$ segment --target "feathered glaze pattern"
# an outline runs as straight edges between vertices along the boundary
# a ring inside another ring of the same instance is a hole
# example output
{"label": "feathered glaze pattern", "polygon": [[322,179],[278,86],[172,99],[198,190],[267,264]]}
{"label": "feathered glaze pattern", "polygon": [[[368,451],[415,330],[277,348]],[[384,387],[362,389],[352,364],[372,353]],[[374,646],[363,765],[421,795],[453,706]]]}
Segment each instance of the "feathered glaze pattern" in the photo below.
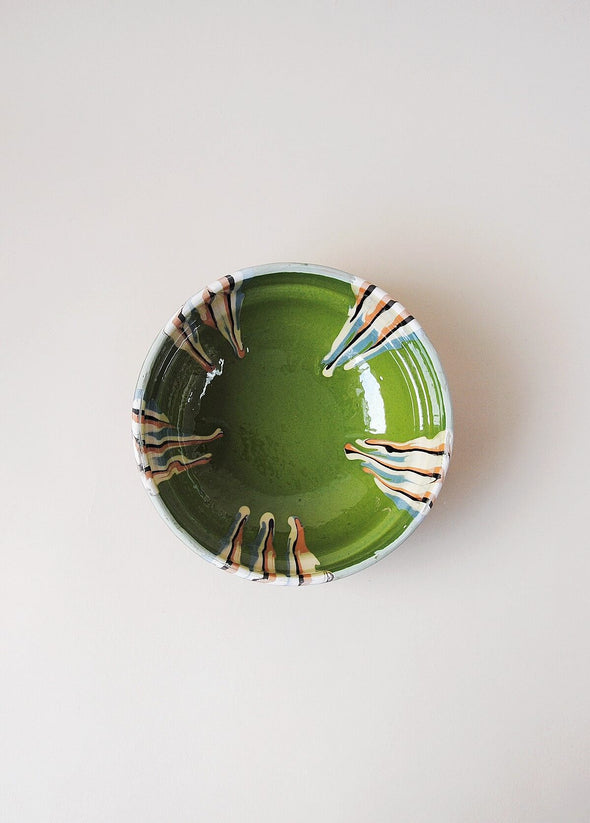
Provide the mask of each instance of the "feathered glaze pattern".
{"label": "feathered glaze pattern", "polygon": [[332,581],[334,575],[330,572],[317,569],[319,562],[306,545],[303,527],[298,517],[288,517],[290,532],[287,542],[285,562],[286,573],[279,573],[276,569],[277,554],[274,544],[275,518],[269,511],[260,517],[258,533],[253,543],[248,546],[247,557],[252,559],[245,562],[243,557],[244,539],[244,529],[250,515],[250,510],[246,505],[239,509],[227,537],[223,542],[216,560],[220,567],[245,578],[284,585],[298,586]]}
{"label": "feathered glaze pattern", "polygon": [[351,460],[360,460],[364,471],[373,476],[376,484],[396,505],[400,509],[406,511],[414,518],[423,516],[432,505],[439,492],[448,466],[450,455],[451,437],[449,432],[443,431],[433,438],[422,437],[400,443],[377,439],[357,440],[358,445],[371,451],[368,453],[351,444],[347,444],[344,450],[347,458]]}
{"label": "feathered glaze pattern", "polygon": [[211,452],[201,453],[203,447],[222,436],[222,431],[218,428],[209,435],[198,435],[181,433],[158,408],[154,402],[147,404],[140,393],[135,398],[132,411],[132,426],[136,459],[144,484],[150,493],[157,494],[159,484],[178,474],[209,462],[212,456]]}
{"label": "feathered glaze pattern", "polygon": [[374,357],[387,349],[396,349],[409,340],[417,338],[421,328],[415,319],[404,308],[401,304],[389,297],[383,290],[368,282],[355,278],[351,285],[356,299],[350,310],[345,324],[333,343],[330,352],[322,359],[324,376],[330,377],[340,365],[347,370]]}
{"label": "feathered glaze pattern", "polygon": [[246,352],[241,339],[240,322],[240,312],[243,299],[241,288],[242,279],[232,274],[221,278],[186,302],[179,312],[169,321],[164,330],[165,334],[170,337],[177,347],[187,352],[206,372],[214,371],[215,365],[201,343],[199,330],[204,324],[217,330],[230,344],[237,357],[243,358]]}

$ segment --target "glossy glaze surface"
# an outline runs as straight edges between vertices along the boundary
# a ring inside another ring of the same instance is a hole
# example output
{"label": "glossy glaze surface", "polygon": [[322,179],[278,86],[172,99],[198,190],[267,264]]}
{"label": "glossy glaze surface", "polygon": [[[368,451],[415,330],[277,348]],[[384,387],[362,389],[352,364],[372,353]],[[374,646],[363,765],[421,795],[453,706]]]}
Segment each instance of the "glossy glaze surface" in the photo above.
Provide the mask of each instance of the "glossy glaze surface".
{"label": "glossy glaze surface", "polygon": [[448,464],[452,437],[448,390],[437,356],[416,320],[398,303],[373,285],[326,268],[294,264],[257,267],[219,280],[189,300],[168,324],[153,346],[140,375],[134,403],[134,431],[136,454],[144,481],[162,515],[185,542],[210,561],[241,576],[287,585],[328,581],[359,569],[392,550],[421,521],[438,493]]}

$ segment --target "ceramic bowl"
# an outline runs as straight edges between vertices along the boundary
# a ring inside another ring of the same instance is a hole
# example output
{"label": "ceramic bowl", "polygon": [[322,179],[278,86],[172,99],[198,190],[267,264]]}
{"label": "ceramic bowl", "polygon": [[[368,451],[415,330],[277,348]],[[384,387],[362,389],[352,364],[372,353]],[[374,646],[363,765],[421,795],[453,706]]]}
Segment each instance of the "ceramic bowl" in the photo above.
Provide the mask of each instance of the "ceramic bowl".
{"label": "ceramic bowl", "polygon": [[150,350],[139,377],[133,407],[134,446],[141,477],[158,511],[177,535],[206,560],[241,577],[285,585],[323,583],[353,573],[387,555],[419,525],[439,493],[449,461],[452,436],[451,408],[447,383],[436,353],[417,321],[402,306],[377,286],[334,269],[306,264],[274,264],[245,269],[215,281],[191,298],[168,322]]}

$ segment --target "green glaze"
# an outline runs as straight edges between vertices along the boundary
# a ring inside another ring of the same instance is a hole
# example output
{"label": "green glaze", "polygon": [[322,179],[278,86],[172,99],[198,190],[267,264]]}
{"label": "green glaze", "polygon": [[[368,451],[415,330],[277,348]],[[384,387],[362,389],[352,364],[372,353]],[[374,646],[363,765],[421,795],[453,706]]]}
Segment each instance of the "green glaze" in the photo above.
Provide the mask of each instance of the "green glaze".
{"label": "green glaze", "polygon": [[388,350],[348,370],[337,368],[329,378],[322,374],[323,362],[355,301],[349,280],[303,270],[246,276],[240,288],[243,296],[240,326],[246,356],[239,358],[228,341],[215,329],[203,324],[199,329],[200,344],[217,368],[207,374],[190,355],[162,334],[140,381],[145,398],[156,404],[178,430],[188,435],[222,430],[223,436],[191,453],[211,452],[211,461],[176,475],[159,485],[160,504],[185,538],[217,556],[240,507],[247,506],[252,514],[243,531],[242,565],[252,567],[256,558],[255,542],[261,515],[271,511],[275,519],[276,572],[287,573],[285,551],[290,529],[288,519],[296,515],[305,529],[305,541],[322,568],[338,577],[368,562],[400,540],[413,524],[412,515],[398,508],[356,461],[345,459],[344,445],[372,437],[399,442],[434,436],[450,426],[446,387],[436,356],[426,338],[411,341],[398,350]]}

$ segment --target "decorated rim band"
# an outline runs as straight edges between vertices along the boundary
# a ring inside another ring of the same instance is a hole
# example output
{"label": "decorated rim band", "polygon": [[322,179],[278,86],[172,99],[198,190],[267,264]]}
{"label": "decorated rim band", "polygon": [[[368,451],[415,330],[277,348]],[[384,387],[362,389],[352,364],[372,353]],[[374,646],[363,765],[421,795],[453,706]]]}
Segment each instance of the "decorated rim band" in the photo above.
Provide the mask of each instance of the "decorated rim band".
{"label": "decorated rim band", "polygon": [[[136,460],[145,486],[160,515],[181,540],[207,561],[238,576],[280,585],[302,585],[324,582],[347,576],[371,565],[391,552],[413,532],[431,507],[439,492],[447,470],[452,446],[452,411],[447,382],[436,351],[414,317],[378,286],[336,269],[309,264],[279,263],[246,268],[213,282],[188,300],[166,325],[151,347],[141,369],[133,401],[132,424]],[[295,513],[290,517],[285,571],[277,571],[274,541],[275,519],[270,511],[261,515],[257,539],[249,546],[249,564],[242,563],[243,531],[250,514],[249,506],[243,505],[216,553],[202,546],[171,515],[158,493],[158,485],[176,475],[209,462],[213,454],[205,450],[209,443],[223,436],[221,428],[199,434],[179,432],[154,403],[146,402],[144,395],[154,362],[163,344],[169,341],[189,354],[206,373],[214,372],[215,366],[200,343],[199,328],[203,324],[215,329],[225,338],[239,359],[246,355],[240,328],[243,282],[267,274],[306,273],[349,283],[355,299],[340,332],[322,361],[324,377],[329,379],[337,368],[350,369],[387,350],[398,350],[410,341],[419,341],[428,354],[439,381],[446,418],[446,427],[433,438],[420,437],[401,443],[379,439],[367,439],[343,445],[344,457],[360,461],[362,470],[372,476],[379,490],[413,518],[405,531],[389,544],[360,562],[334,572],[323,569],[305,542],[304,526]]]}

